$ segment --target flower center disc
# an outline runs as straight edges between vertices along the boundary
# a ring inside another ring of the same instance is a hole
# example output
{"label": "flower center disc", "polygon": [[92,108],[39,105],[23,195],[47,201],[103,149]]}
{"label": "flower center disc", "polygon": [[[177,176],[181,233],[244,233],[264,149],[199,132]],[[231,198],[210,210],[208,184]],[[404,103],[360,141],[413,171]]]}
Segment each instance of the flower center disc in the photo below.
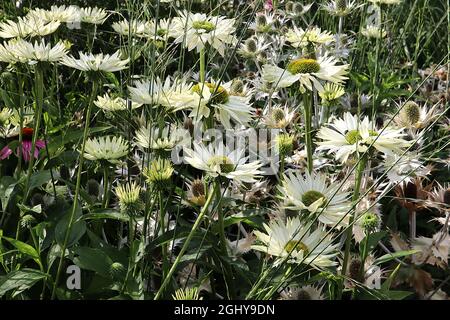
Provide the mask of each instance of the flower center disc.
{"label": "flower center disc", "polygon": [[[204,85],[209,88],[209,90],[212,95],[210,99],[211,103],[216,104],[224,104],[228,102],[229,100],[229,95],[227,91],[224,87],[220,86],[217,87],[216,85],[205,81]],[[203,84],[199,83],[200,84],[197,84],[192,87],[192,91],[193,91],[200,95],[203,87]]]}
{"label": "flower center disc", "polygon": [[288,253],[291,253],[293,250],[297,252],[303,251],[305,257],[309,252],[309,248],[302,242],[298,240],[291,240],[287,242],[284,248]]}
{"label": "flower center disc", "polygon": [[211,158],[210,158],[207,163],[209,167],[214,167],[219,166],[221,173],[228,173],[232,172],[235,168],[235,166],[231,160],[228,157],[224,156],[215,156]]}
{"label": "flower center disc", "polygon": [[320,66],[317,61],[318,60],[312,59],[301,58],[292,61],[288,64],[287,69],[291,74],[303,74],[316,73],[320,71]]}
{"label": "flower center disc", "polygon": [[302,202],[306,205],[304,206],[309,206],[318,200],[322,198],[324,199],[324,203],[326,202],[326,198],[323,194],[319,192],[314,190],[312,190],[305,192],[302,196]]}
{"label": "flower center disc", "polygon": [[402,112],[405,118],[409,124],[413,125],[420,121],[420,109],[418,105],[414,102],[410,101],[411,102],[406,103],[402,110]]}
{"label": "flower center disc", "polygon": [[[358,130],[349,130],[345,135],[345,137],[348,143],[350,144],[354,144],[361,140],[362,138]],[[377,136],[378,134],[377,132],[373,130],[369,130],[369,135],[372,136]]]}
{"label": "flower center disc", "polygon": [[203,30],[207,32],[210,32],[214,30],[215,29],[215,25],[212,23],[208,21],[204,20],[205,21],[194,21],[192,25],[193,28],[197,30]]}

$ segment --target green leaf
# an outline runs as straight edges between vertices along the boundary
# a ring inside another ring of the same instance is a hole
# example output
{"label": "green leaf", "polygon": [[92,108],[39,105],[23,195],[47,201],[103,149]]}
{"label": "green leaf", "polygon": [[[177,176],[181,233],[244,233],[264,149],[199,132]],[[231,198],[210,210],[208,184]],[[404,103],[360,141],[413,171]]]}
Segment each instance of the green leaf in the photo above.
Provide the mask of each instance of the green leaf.
{"label": "green leaf", "polygon": [[[52,141],[48,144],[49,153],[52,154],[56,153],[57,150],[67,144],[76,142],[76,140],[82,141],[81,140],[83,135],[83,131],[81,130],[76,129],[72,129],[70,130],[64,131],[64,133],[57,137],[53,137]],[[95,133],[101,132],[107,130],[112,127],[106,126],[108,127],[101,127],[91,128],[89,131],[90,134]]]}
{"label": "green leaf", "polygon": [[374,262],[375,265],[384,263],[392,260],[398,258],[403,257],[414,254],[421,251],[417,250],[405,250],[403,251],[399,251],[394,253],[386,254],[376,259]]}
{"label": "green leaf", "polygon": [[81,218],[84,220],[90,220],[109,219],[118,220],[122,221],[127,222],[131,219],[128,215],[124,214],[112,209],[101,209],[85,215]]}
{"label": "green leaf", "polygon": [[0,179],[0,197],[3,209],[6,210],[7,207],[9,203],[10,199],[15,187],[17,184],[17,182],[13,177],[9,176],[5,176]]}
{"label": "green leaf", "polygon": [[389,292],[384,292],[384,296],[385,295],[391,300],[402,300],[409,296],[413,294],[412,292],[404,291],[387,291]]}
{"label": "green leaf", "polygon": [[22,253],[31,257],[38,265],[42,267],[39,254],[37,250],[30,245],[18,240],[12,238],[6,237],[1,237],[6,240],[10,243]]}
{"label": "green leaf", "polygon": [[[79,239],[83,236],[86,231],[86,225],[85,221],[79,219],[82,213],[79,205],[77,211],[74,215],[73,219],[74,221],[72,225],[71,231],[69,237],[68,235],[67,248],[68,248],[77,243]],[[59,222],[56,226],[55,231],[55,237],[58,244],[62,246],[65,240],[66,233],[69,224],[72,208],[70,208],[65,212],[67,212]]]}
{"label": "green leaf", "polygon": [[74,254],[79,255],[73,259],[73,262],[82,269],[94,271],[104,277],[111,278],[110,269],[113,262],[111,258],[104,253],[102,249],[98,249],[86,247],[79,247],[74,250]]}
{"label": "green leaf", "polygon": [[31,190],[34,188],[39,187],[45,183],[46,183],[51,180],[51,174],[49,170],[45,170],[34,173],[30,178],[30,182],[29,189]]}
{"label": "green leaf", "polygon": [[6,276],[0,277],[0,298],[9,291],[16,290],[12,296],[13,297],[30,288],[39,281],[47,277],[47,274],[33,269],[25,268],[21,270],[16,270],[9,273]]}
{"label": "green leaf", "polygon": [[[368,242],[367,241],[368,248],[369,249],[365,251],[368,253],[370,253],[375,247],[378,243],[380,241],[386,236],[387,232],[385,231],[379,231],[381,232],[376,232],[369,235]],[[364,252],[365,247],[366,243],[366,238],[364,238],[361,243],[361,248],[360,253]]]}

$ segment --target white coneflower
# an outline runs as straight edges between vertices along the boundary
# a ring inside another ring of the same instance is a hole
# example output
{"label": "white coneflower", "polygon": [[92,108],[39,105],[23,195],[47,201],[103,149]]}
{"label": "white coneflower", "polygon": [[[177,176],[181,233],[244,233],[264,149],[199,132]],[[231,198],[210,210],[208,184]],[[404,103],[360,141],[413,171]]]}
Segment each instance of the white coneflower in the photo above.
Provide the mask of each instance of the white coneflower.
{"label": "white coneflower", "polygon": [[81,17],[81,21],[87,23],[99,25],[97,24],[103,24],[107,18],[108,17],[108,13],[102,8],[94,7],[87,7],[85,8],[81,8],[80,11]]}
{"label": "white coneflower", "polygon": [[327,11],[328,13],[332,15],[341,17],[349,15],[350,13],[362,5],[357,5],[355,1],[349,0],[332,0],[323,5],[322,4],[323,9]]}
{"label": "white coneflower", "polygon": [[125,19],[118,22],[112,23],[112,27],[114,31],[123,36],[142,37],[147,37],[151,33],[152,25],[151,23],[147,21],[137,20],[133,20],[129,21]]}
{"label": "white coneflower", "polygon": [[29,15],[25,17],[19,17],[17,22],[10,20],[0,23],[0,37],[5,38],[22,38],[30,36],[32,37],[39,36],[45,36],[53,33],[60,27],[60,22],[56,21],[47,21],[38,16]]}
{"label": "white coneflower", "polygon": [[346,226],[350,217],[349,211],[351,207],[351,203],[349,200],[350,193],[340,191],[340,187],[339,183],[329,184],[326,181],[326,176],[319,173],[307,173],[303,175],[289,171],[285,176],[279,189],[282,195],[280,197],[284,200],[283,207],[292,210],[299,210],[299,217],[302,219],[307,218],[311,219],[318,215],[318,220],[326,225],[333,226]]}
{"label": "white coneflower", "polygon": [[3,43],[4,44],[0,43],[0,60],[1,62],[10,63],[25,62],[25,58],[17,56],[12,49],[18,40],[16,39],[12,39],[7,42]]}
{"label": "white coneflower", "polygon": [[174,19],[167,18],[165,19],[160,19],[153,21],[151,21],[151,26],[150,28],[146,28],[146,36],[151,40],[165,41],[170,38],[174,38],[178,35],[177,34],[175,30],[175,24],[173,20]]}
{"label": "white coneflower", "polygon": [[330,32],[326,31],[322,31],[320,28],[316,27],[304,30],[302,28],[298,28],[295,26],[287,32],[286,36],[286,40],[295,48],[299,48],[306,47],[309,43],[318,44],[327,44],[334,41],[334,36]]}
{"label": "white coneflower", "polygon": [[10,46],[9,47],[13,55],[15,55],[21,61],[25,61],[30,64],[34,64],[40,62],[61,62],[66,56],[67,50],[63,42],[58,42],[55,46],[51,46],[51,44],[46,44],[43,38],[40,42],[36,41],[33,44],[24,40],[20,39]]}
{"label": "white coneflower", "polygon": [[131,109],[135,109],[140,107],[142,104],[125,100],[125,99],[119,97],[115,97],[115,98],[110,97],[108,93],[107,93],[102,96],[98,96],[96,101],[94,101],[94,104],[99,108],[103,110],[108,112],[119,111],[128,110],[129,108],[129,101],[131,104]]}
{"label": "white coneflower", "polygon": [[[21,127],[20,122],[20,117],[19,110],[15,109],[13,110],[9,109],[2,112],[4,116],[2,126],[0,126],[0,137],[7,138],[18,136],[21,129],[31,123],[34,119],[34,109],[31,107],[25,107],[23,111],[23,118],[22,120],[23,122]],[[11,115],[6,119],[6,114]]]}
{"label": "white coneflower", "polygon": [[259,169],[261,165],[260,161],[247,162],[247,157],[244,157],[244,150],[239,150],[239,149],[231,151],[222,144],[211,143],[207,146],[200,144],[194,144],[194,149],[183,149],[187,156],[183,159],[192,166],[200,170],[202,170],[214,177],[222,176],[237,182],[244,182],[251,183],[255,182],[257,177],[262,173]]}
{"label": "white coneflower", "polygon": [[120,50],[111,55],[102,53],[98,54],[93,54],[91,53],[87,54],[80,52],[79,54],[80,58],[78,60],[72,56],[67,56],[60,62],[69,67],[71,67],[83,71],[96,71],[113,72],[122,70],[126,68],[129,61],[129,59],[122,59],[121,57]]}
{"label": "white coneflower", "polygon": [[362,29],[361,32],[362,35],[370,39],[370,38],[375,39],[382,38],[386,37],[387,33],[387,32],[380,27],[375,25],[368,25]]}
{"label": "white coneflower", "polygon": [[126,213],[133,215],[138,210],[142,207],[142,204],[140,198],[141,187],[135,182],[131,182],[133,183],[121,184],[115,188],[115,192],[119,201],[119,204],[121,212]]}
{"label": "white coneflower", "polygon": [[386,128],[377,130],[366,115],[361,122],[356,115],[354,116],[350,113],[346,112],[343,119],[336,119],[327,127],[325,126],[320,129],[317,138],[324,140],[319,142],[317,150],[329,150],[329,153],[335,153],[335,158],[345,163],[350,155],[356,153],[365,153],[371,145],[375,149],[384,154],[389,155],[399,154],[411,144],[402,138],[406,135],[402,133],[403,129],[394,129]]}
{"label": "white coneflower", "polygon": [[202,297],[199,296],[199,292],[198,288],[194,287],[190,288],[188,288],[182,289],[184,288],[178,289],[176,290],[174,295],[172,295],[172,298],[175,300],[202,300]]}
{"label": "white coneflower", "polygon": [[86,142],[84,157],[89,160],[105,160],[114,163],[119,159],[127,155],[129,147],[128,143],[121,137],[102,136],[104,137],[92,138],[88,139]]}
{"label": "white coneflower", "polygon": [[73,23],[80,22],[82,15],[79,7],[73,5],[67,6],[63,5],[59,6],[54,5],[48,10],[39,8],[31,10],[28,15],[39,17],[46,21],[58,21],[62,23]]}
{"label": "white coneflower", "polygon": [[167,187],[167,183],[171,178],[174,171],[172,164],[169,159],[158,158],[151,161],[150,166],[144,169],[144,174],[146,178],[148,183],[155,185],[159,187],[163,188]]}
{"label": "white coneflower", "polygon": [[187,198],[188,202],[197,206],[202,206],[205,204],[206,200],[205,182],[203,180],[199,179],[194,179],[191,183],[187,183],[188,187]]}
{"label": "white coneflower", "polygon": [[161,130],[160,128],[149,125],[147,126],[142,126],[136,133],[136,144],[140,147],[144,149],[163,150],[170,151],[176,146],[180,144],[184,139],[189,139],[189,132],[184,129],[178,128],[174,125],[165,127]]}
{"label": "white coneflower", "polygon": [[272,65],[264,65],[262,72],[263,78],[266,82],[273,83],[278,88],[283,88],[288,87],[297,82],[299,82],[300,88],[311,90],[313,85],[320,92],[324,89],[319,80],[323,80],[338,84],[340,84],[347,79],[346,75],[348,72],[349,64],[340,65],[336,65],[337,61],[333,57],[323,56],[317,59],[304,58],[294,59],[288,63],[285,69]]}
{"label": "white coneflower", "polygon": [[324,296],[323,296],[321,288],[310,285],[306,286],[299,287],[293,286],[288,287],[280,292],[280,299],[283,300],[324,300]]}
{"label": "white coneflower", "polygon": [[343,86],[337,84],[331,83],[326,83],[324,86],[324,90],[318,93],[321,99],[322,105],[327,106],[331,106],[337,103],[338,99],[344,95],[345,94],[345,90]]}
{"label": "white coneflower", "polygon": [[214,82],[210,82],[200,83],[192,87],[192,91],[198,94],[201,99],[200,103],[194,107],[189,116],[194,118],[197,121],[204,117],[206,118],[210,116],[211,108],[212,108],[216,118],[227,129],[232,128],[231,119],[235,123],[243,125],[247,125],[251,121],[254,110],[250,103],[252,97],[253,91],[249,89],[242,82],[241,87],[237,89],[232,85],[236,83],[232,81],[219,85]]}
{"label": "white coneflower", "polygon": [[317,269],[334,266],[338,263],[332,260],[338,254],[337,249],[337,245],[332,244],[332,236],[327,234],[325,230],[318,228],[313,231],[310,225],[304,225],[299,218],[288,218],[285,224],[281,219],[272,220],[269,224],[264,224],[265,233],[256,231],[254,233],[261,244],[252,246],[252,249],[257,250],[278,258],[275,262],[275,266],[279,264],[286,258],[288,263],[303,263],[311,266]]}
{"label": "white coneflower", "polygon": [[168,77],[163,81],[158,78],[154,81],[135,81],[132,86],[128,87],[131,99],[138,103],[153,105],[160,105],[172,111],[176,111],[187,108],[196,108],[199,104],[199,96],[192,91],[192,84],[187,83],[184,79],[180,79]]}
{"label": "white coneflower", "polygon": [[436,104],[430,108],[428,108],[425,106],[420,107],[418,104],[413,101],[407,101],[402,107],[400,111],[394,119],[394,120],[399,127],[403,127],[414,130],[418,129],[422,129],[435,120],[439,115],[438,111],[439,103]]}
{"label": "white coneflower", "polygon": [[293,124],[294,120],[295,120],[296,114],[294,110],[290,110],[287,104],[283,107],[275,107],[263,118],[263,122],[267,127],[277,129],[283,129]]}
{"label": "white coneflower", "polygon": [[207,14],[183,12],[180,17],[174,18],[174,34],[176,35],[175,42],[178,43],[182,43],[190,51],[196,48],[199,53],[208,43],[221,54],[220,55],[224,56],[227,45],[233,44],[237,41],[234,35],[233,35],[236,29],[234,26],[236,20],[227,18],[220,16],[207,16]]}

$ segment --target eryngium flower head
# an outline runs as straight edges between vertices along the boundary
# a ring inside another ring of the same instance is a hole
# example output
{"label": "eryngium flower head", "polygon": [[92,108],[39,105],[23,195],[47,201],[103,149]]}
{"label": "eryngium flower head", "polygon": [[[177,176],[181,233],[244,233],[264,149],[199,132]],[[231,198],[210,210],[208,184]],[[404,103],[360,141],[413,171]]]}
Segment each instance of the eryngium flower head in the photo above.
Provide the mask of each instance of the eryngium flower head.
{"label": "eryngium flower head", "polygon": [[279,219],[273,221],[268,224],[264,224],[265,232],[255,231],[255,234],[260,243],[252,246],[252,249],[257,250],[278,258],[274,265],[278,265],[283,261],[290,263],[302,263],[318,269],[335,266],[337,263],[332,259],[338,254],[336,245],[332,243],[332,236],[320,227],[314,230],[310,225],[306,225],[301,222],[299,218],[288,218],[286,223]]}
{"label": "eryngium flower head", "polygon": [[81,52],[79,54],[80,58],[78,60],[72,56],[67,56],[60,62],[65,65],[79,70],[88,72],[91,71],[98,72],[96,71],[105,72],[113,72],[122,70],[126,68],[129,61],[129,59],[123,59],[119,56],[121,56],[120,51],[116,51],[113,55],[106,54],[105,56],[103,53],[98,54],[94,54],[90,53],[86,54]]}
{"label": "eryngium flower head", "polygon": [[118,159],[127,155],[129,147],[128,143],[121,137],[102,136],[104,137],[92,138],[88,139],[86,142],[84,157],[90,160],[104,160],[108,161],[112,163],[117,163]]}

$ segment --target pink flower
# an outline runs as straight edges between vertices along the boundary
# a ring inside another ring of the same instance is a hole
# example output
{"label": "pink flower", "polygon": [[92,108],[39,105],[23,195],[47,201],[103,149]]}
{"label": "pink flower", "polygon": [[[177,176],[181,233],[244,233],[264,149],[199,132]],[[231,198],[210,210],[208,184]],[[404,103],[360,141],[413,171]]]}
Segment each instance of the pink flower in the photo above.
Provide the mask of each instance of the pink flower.
{"label": "pink flower", "polygon": [[12,150],[7,146],[6,146],[1,150],[0,151],[0,160],[3,160],[7,158],[12,154]]}
{"label": "pink flower", "polygon": [[264,9],[268,11],[271,11],[273,8],[273,4],[272,0],[267,0],[264,5]]}
{"label": "pink flower", "polygon": [[[22,148],[22,156],[24,160],[24,161],[28,162],[30,160],[32,147],[32,141],[30,140],[25,140],[21,143],[23,144],[17,148],[16,153],[17,155],[21,154],[19,152],[19,148]],[[34,157],[37,159],[39,155],[39,150],[45,147],[45,142],[42,140],[36,140],[36,143],[34,153]]]}
{"label": "pink flower", "polygon": [[[30,161],[31,155],[32,146],[32,142],[33,128],[23,128],[22,131],[23,140],[21,145],[18,146],[15,153],[17,157],[21,154],[24,161],[26,162]],[[34,153],[34,158],[38,158],[40,149],[44,149],[46,145],[45,141],[37,139],[36,141]],[[0,159],[3,160],[7,158],[12,154],[12,150],[6,145],[0,152]]]}

